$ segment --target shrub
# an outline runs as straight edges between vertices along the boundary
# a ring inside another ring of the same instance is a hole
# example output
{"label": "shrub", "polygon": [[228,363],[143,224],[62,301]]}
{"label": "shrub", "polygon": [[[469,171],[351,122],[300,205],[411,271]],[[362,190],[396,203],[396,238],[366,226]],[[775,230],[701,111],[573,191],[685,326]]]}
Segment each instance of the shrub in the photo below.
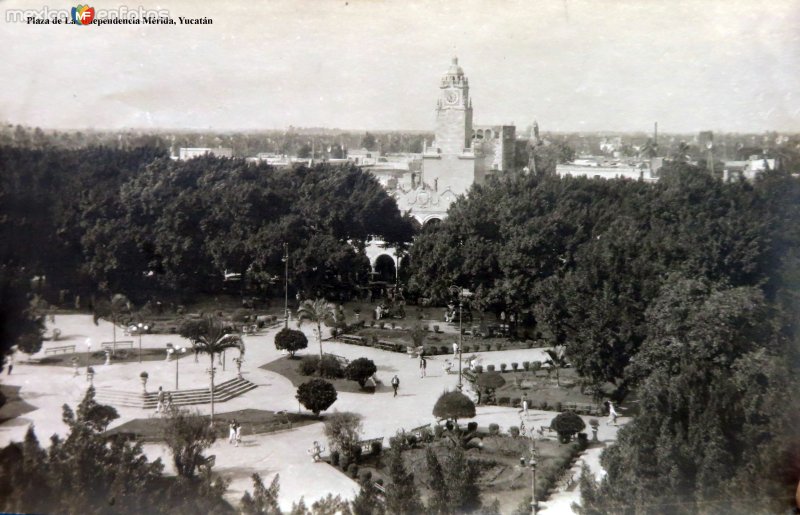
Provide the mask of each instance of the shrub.
{"label": "shrub", "polygon": [[339,465],[342,471],[347,471],[351,463],[351,462],[350,458],[346,455],[342,455],[340,459]]}
{"label": "shrub", "polygon": [[506,372],[507,366],[505,363],[503,363],[499,365],[502,373]]}
{"label": "shrub", "polygon": [[530,369],[530,362],[528,361],[523,361],[522,364],[523,368],[525,371],[529,371]]}
{"label": "shrub", "polygon": [[440,346],[440,353],[443,354],[447,354],[449,351],[447,346]]}
{"label": "shrub", "polygon": [[567,444],[574,434],[582,431],[585,427],[585,423],[578,415],[573,412],[568,411],[559,414],[550,422],[550,427],[559,434],[560,441]]}
{"label": "shrub", "polygon": [[489,365],[487,365],[487,371],[490,372],[494,372],[495,370],[495,365],[491,364]]}
{"label": "shrub", "polygon": [[472,400],[461,392],[455,391],[443,393],[436,402],[433,411],[433,415],[440,419],[457,420],[460,418],[471,418],[475,416],[475,406]]}
{"label": "shrub", "polygon": [[502,396],[504,397],[499,397],[498,402],[498,404],[502,406],[509,405],[510,403],[510,398],[507,396]]}
{"label": "shrub", "polygon": [[563,407],[561,402],[556,402],[554,408],[555,411],[560,412],[562,411],[562,407]]}
{"label": "shrub", "polygon": [[381,454],[382,450],[382,442],[380,441],[372,441],[370,445],[370,451],[373,456],[377,456]]}
{"label": "shrub", "polygon": [[495,345],[495,350],[500,351],[498,350],[502,350],[503,346],[504,345],[500,342],[497,342]]}
{"label": "shrub", "polygon": [[419,431],[420,439],[421,442],[426,443],[433,441],[434,437],[432,430],[428,427],[424,427]]}
{"label": "shrub", "polygon": [[499,425],[495,423],[491,423],[489,426],[489,435],[494,436],[498,435],[500,430]]}
{"label": "shrub", "polygon": [[308,376],[312,376],[316,374],[317,369],[319,361],[319,356],[304,356],[298,367],[298,372],[302,375]]}
{"label": "shrub", "polygon": [[396,325],[396,322],[392,321],[393,322],[390,322],[391,329],[395,329]]}
{"label": "shrub", "polygon": [[328,441],[330,449],[339,451],[343,455],[353,455],[354,447],[361,448],[357,444],[362,428],[361,419],[360,415],[348,412],[336,412],[329,415],[324,424],[324,433]]}
{"label": "shrub", "polygon": [[437,439],[442,437],[444,433],[444,428],[440,425],[435,425],[433,429],[433,433],[435,438],[437,438]]}
{"label": "shrub", "polygon": [[289,328],[282,328],[275,336],[275,347],[279,350],[286,350],[293,358],[296,351],[307,348],[308,344],[307,338],[303,332],[298,330],[294,330]]}
{"label": "shrub", "polygon": [[332,384],[322,379],[313,379],[300,385],[297,390],[296,398],[305,408],[310,410],[315,416],[319,416],[319,413],[329,408],[337,400],[337,392]]}
{"label": "shrub", "polygon": [[425,324],[422,327],[425,332],[428,332],[429,330],[429,325]]}
{"label": "shrub", "polygon": [[492,347],[491,344],[486,344],[484,349],[485,351],[489,351],[493,350],[490,348]]}
{"label": "shrub", "polygon": [[345,377],[350,380],[356,381],[362,389],[365,385],[367,380],[377,372],[377,368],[373,361],[367,358],[362,357],[352,361],[347,366],[344,371]]}
{"label": "shrub", "polygon": [[372,479],[372,472],[368,470],[362,470],[359,475],[359,479],[361,483],[366,483]]}
{"label": "shrub", "polygon": [[584,450],[588,447],[589,443],[588,437],[587,433],[581,432],[579,433],[578,434],[578,443],[581,449],[582,450]]}
{"label": "shrub", "polygon": [[527,347],[528,349],[532,349],[534,346],[534,342],[533,340],[529,340],[527,343]]}
{"label": "shrub", "polygon": [[483,366],[481,365],[477,365],[474,367],[474,371],[477,373],[483,373]]}
{"label": "shrub", "polygon": [[354,462],[354,463],[358,463],[360,459],[362,456],[363,451],[361,446],[356,442],[356,443],[351,446],[350,449],[350,454]]}
{"label": "shrub", "polygon": [[520,431],[519,427],[515,426],[511,426],[508,431],[510,436],[514,438],[518,437],[520,435]]}
{"label": "shrub", "polygon": [[542,401],[539,405],[539,409],[542,410],[547,410],[549,406],[548,405],[547,401]]}
{"label": "shrub", "polygon": [[335,450],[330,452],[330,461],[331,465],[335,466],[339,466],[340,455],[339,451]]}
{"label": "shrub", "polygon": [[467,345],[464,345],[462,351],[464,353],[468,353],[472,351],[471,346]]}
{"label": "shrub", "polygon": [[518,367],[518,363],[516,362],[512,362],[511,365],[511,367],[513,371],[517,371]]}
{"label": "shrub", "polygon": [[340,378],[344,377],[344,370],[338,360],[334,357],[330,355],[324,355],[319,365],[322,377],[331,378]]}
{"label": "shrub", "polygon": [[438,325],[433,325],[433,329],[435,333],[439,333],[440,331],[440,326]]}
{"label": "shrub", "polygon": [[380,329],[384,329],[385,327],[385,323],[384,321],[380,321],[378,324],[378,325]]}
{"label": "shrub", "polygon": [[472,421],[467,424],[467,431],[469,432],[473,432],[477,431],[478,427],[478,423],[474,421]]}
{"label": "shrub", "polygon": [[542,363],[541,361],[533,361],[530,366],[531,366],[532,371],[536,372],[541,369]]}
{"label": "shrub", "polygon": [[374,327],[375,325],[375,320],[373,319],[374,320],[370,320],[369,323],[370,327]]}
{"label": "shrub", "polygon": [[511,406],[516,407],[522,406],[521,405],[521,398],[517,397],[511,397],[510,404],[511,402]]}

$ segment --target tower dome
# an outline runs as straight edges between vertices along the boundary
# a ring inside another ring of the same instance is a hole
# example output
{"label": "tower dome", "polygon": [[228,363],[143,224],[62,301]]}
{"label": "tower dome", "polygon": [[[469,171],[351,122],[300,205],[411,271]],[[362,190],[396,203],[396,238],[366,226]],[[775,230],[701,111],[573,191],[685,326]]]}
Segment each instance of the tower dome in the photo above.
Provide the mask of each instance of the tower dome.
{"label": "tower dome", "polygon": [[463,70],[458,64],[458,58],[453,56],[452,60],[451,65],[447,73],[447,75],[463,76],[464,74]]}

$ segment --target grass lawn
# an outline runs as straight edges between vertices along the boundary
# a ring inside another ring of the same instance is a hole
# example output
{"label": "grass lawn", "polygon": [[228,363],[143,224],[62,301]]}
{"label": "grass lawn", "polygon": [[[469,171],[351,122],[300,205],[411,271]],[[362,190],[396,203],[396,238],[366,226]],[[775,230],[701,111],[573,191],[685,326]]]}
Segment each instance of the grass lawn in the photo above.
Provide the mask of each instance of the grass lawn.
{"label": "grass lawn", "polygon": [[558,403],[568,403],[597,404],[591,394],[582,393],[578,375],[574,368],[560,369],[560,380],[561,386],[557,385],[555,373],[548,376],[546,372],[542,370],[535,372],[530,371],[506,372],[501,374],[507,383],[495,392],[496,401],[502,405],[519,405],[524,392],[529,400],[529,408],[538,408],[545,402],[550,409]]}
{"label": "grass lawn", "polygon": [[[394,329],[388,321],[382,329],[377,323],[373,328],[369,324],[353,334],[364,337],[371,343],[376,337],[379,341],[402,345],[403,347],[412,345],[411,330],[414,324],[405,320],[395,321]],[[463,341],[463,353],[532,348],[536,345],[533,340],[512,340],[502,337],[475,337],[464,334]],[[452,353],[452,345],[458,341],[458,332],[434,332],[432,325],[423,324],[423,328],[428,325],[429,329],[425,334],[424,345],[426,354],[431,355],[447,354]],[[446,326],[443,322],[440,326]]]}
{"label": "grass lawn", "polygon": [[[526,497],[531,494],[531,468],[519,466],[519,456],[528,456],[531,440],[523,437],[497,436],[484,436],[482,449],[470,449],[466,452],[468,459],[477,462],[480,472],[478,482],[484,505],[489,505],[496,497],[500,503],[500,513],[512,513]],[[435,451],[440,462],[445,466],[447,456],[451,449],[451,445],[448,439],[442,438],[427,444],[420,444],[403,452],[404,461],[408,471],[412,473],[425,503],[432,492],[426,487],[430,480],[426,460],[426,447],[429,446]],[[538,456],[538,473],[549,467],[555,467],[557,461],[566,462],[573,452],[570,444],[561,444],[554,440],[537,440],[536,445]],[[359,471],[368,470],[372,472],[374,480],[383,479],[384,485],[389,483],[387,456],[365,456],[359,464]],[[545,486],[540,483],[541,475],[537,473],[537,489]]]}
{"label": "grass lawn", "polygon": [[6,400],[4,405],[0,409],[0,423],[13,419],[36,409],[36,407],[26,402],[20,398],[19,393],[21,387],[17,386],[4,385],[0,384],[0,391]]}
{"label": "grass lawn", "polygon": [[[35,365],[43,365],[73,367],[72,358],[77,356],[79,367],[87,367],[87,360],[86,353],[67,353],[61,354],[49,355],[37,361],[32,361],[28,364]],[[133,349],[118,349],[112,357],[112,363],[129,362],[138,362],[139,358],[139,352],[137,347]],[[166,349],[154,349],[142,349],[142,361],[164,361],[166,358]],[[89,358],[89,365],[94,366],[103,365],[105,362],[105,352],[101,351],[96,351],[91,354]]]}
{"label": "grass lawn", "polygon": [[[301,360],[300,356],[292,359],[288,356],[286,356],[259,367],[279,374],[290,380],[295,387],[299,386],[304,383],[317,376],[310,376],[302,375],[298,370]],[[357,382],[345,379],[337,379],[323,378],[327,381],[334,385],[337,392],[363,393],[368,394],[374,393],[375,389],[366,388],[362,389]],[[383,385],[382,387],[388,390],[389,386]]]}
{"label": "grass lawn", "polygon": [[[228,421],[235,418],[242,426],[241,434],[244,439],[250,435],[269,433],[280,430],[294,428],[321,421],[320,419],[309,414],[285,413],[278,413],[264,410],[247,409],[214,415],[215,429],[218,439],[228,438]],[[161,441],[165,422],[163,418],[156,416],[148,418],[141,418],[132,420],[110,430],[105,433],[111,435],[123,434],[128,435],[135,435],[138,439],[146,441]]]}

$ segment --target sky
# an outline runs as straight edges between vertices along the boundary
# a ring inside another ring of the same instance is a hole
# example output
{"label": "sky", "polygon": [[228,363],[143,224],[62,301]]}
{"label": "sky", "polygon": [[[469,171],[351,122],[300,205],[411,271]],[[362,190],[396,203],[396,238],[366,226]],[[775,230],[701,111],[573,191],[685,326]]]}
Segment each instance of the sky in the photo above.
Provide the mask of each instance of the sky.
{"label": "sky", "polygon": [[528,125],[536,119],[543,131],[650,131],[657,120],[661,132],[725,131],[729,132],[800,131],[800,0],[659,1],[655,0],[481,0],[348,0],[189,1],[139,0],[128,5],[116,0],[91,3],[97,10],[127,6],[169,10],[169,17],[209,17],[213,25],[107,25],[103,26],[37,25],[8,21],[8,9],[69,9],[74,3],[19,0],[0,0],[0,43],[5,50],[0,61],[0,122],[56,129],[173,129],[256,130],[294,127],[323,127],[356,130],[433,130],[439,79],[456,55],[470,81],[475,123]]}

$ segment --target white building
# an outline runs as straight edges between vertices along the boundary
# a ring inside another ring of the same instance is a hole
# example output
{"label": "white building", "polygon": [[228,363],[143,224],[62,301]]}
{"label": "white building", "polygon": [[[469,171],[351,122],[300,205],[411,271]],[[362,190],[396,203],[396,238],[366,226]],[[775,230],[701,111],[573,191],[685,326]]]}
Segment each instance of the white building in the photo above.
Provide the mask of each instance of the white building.
{"label": "white building", "polygon": [[231,148],[220,147],[214,148],[199,147],[197,148],[182,148],[179,149],[178,160],[187,160],[207,155],[218,157],[233,158],[233,152]]}

